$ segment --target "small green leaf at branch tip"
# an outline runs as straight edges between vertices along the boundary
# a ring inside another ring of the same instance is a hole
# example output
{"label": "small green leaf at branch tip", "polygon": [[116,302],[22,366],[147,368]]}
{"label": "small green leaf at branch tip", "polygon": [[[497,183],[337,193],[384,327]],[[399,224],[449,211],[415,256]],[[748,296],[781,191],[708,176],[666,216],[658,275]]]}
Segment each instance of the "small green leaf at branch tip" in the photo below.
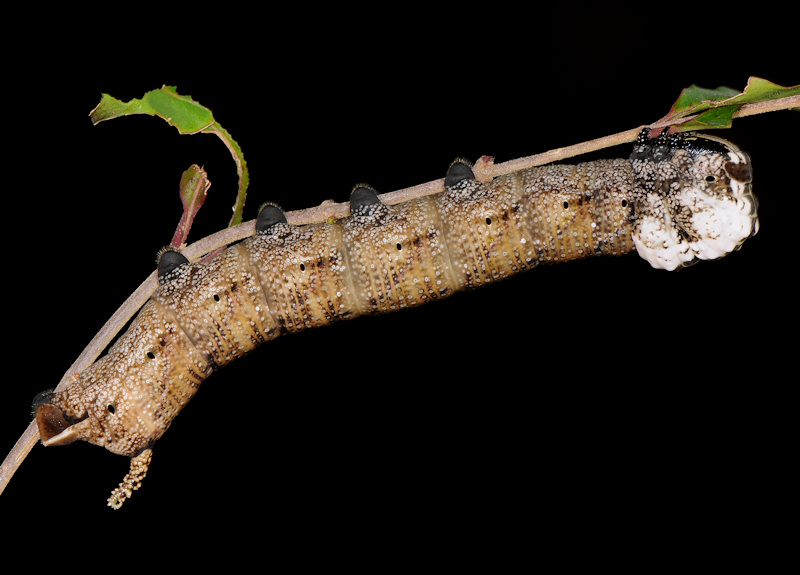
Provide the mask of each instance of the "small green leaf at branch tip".
{"label": "small green leaf at branch tip", "polygon": [[191,134],[200,132],[214,123],[213,115],[210,110],[194,101],[191,97],[178,94],[175,87],[162,86],[162,88],[145,93],[141,99],[134,99],[128,102],[123,102],[107,94],[102,94],[100,103],[90,114],[91,121],[96,124],[102,121],[124,116],[136,114],[146,114],[160,117],[176,128],[182,134]]}
{"label": "small green leaf at branch tip", "polygon": [[724,86],[712,90],[693,85],[683,90],[667,115],[662,120],[671,122],[670,132],[730,127],[735,113],[744,105],[770,101],[800,94],[800,85],[788,87],[781,86],[764,79],[753,76],[749,79],[744,91],[740,92]]}

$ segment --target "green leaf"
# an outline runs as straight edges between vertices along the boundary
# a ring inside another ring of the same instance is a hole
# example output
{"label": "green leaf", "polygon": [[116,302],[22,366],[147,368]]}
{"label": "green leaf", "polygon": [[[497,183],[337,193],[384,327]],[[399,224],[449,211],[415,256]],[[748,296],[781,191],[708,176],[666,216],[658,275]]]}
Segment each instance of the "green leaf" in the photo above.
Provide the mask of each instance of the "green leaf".
{"label": "green leaf", "polygon": [[683,131],[730,127],[735,113],[744,105],[752,104],[800,95],[800,85],[784,87],[758,77],[750,77],[744,91],[740,92],[724,86],[713,89],[708,89],[693,85],[683,90],[666,116],[661,119],[671,122],[671,131]]}
{"label": "green leaf", "polygon": [[[101,101],[90,113],[90,118],[93,124],[110,119],[136,114],[144,114],[160,117],[176,128],[182,134],[208,133],[217,135],[227,147],[236,164],[239,181],[238,193],[229,226],[237,225],[243,221],[243,211],[249,179],[247,167],[241,148],[230,135],[214,118],[211,110],[194,101],[190,96],[179,95],[175,87],[166,85],[159,89],[146,92],[142,98],[123,102],[107,94],[102,94]],[[182,219],[179,228],[186,222]],[[175,242],[179,235],[176,230]],[[185,189],[183,181],[180,188]]]}
{"label": "green leaf", "polygon": [[741,106],[725,106],[723,107],[710,109],[682,123],[680,127],[681,131],[710,129],[727,127],[731,126],[733,113]]}
{"label": "green leaf", "polygon": [[699,87],[696,84],[684,89],[670,110],[671,113],[678,113],[685,110],[690,109],[694,111],[703,106],[710,106],[709,102],[729,98],[740,93],[736,90],[724,86],[714,89],[710,89]]}
{"label": "green leaf", "polygon": [[212,125],[214,121],[213,115],[209,109],[202,106],[189,97],[178,94],[175,87],[162,86],[162,88],[145,93],[141,99],[134,99],[128,102],[123,102],[107,94],[102,94],[101,102],[90,114],[91,121],[96,124],[102,121],[133,114],[146,114],[160,117],[176,128],[183,134],[192,134],[200,132]]}
{"label": "green leaf", "polygon": [[761,102],[791,96],[800,95],[800,85],[789,87],[784,87],[758,77],[751,77],[744,91],[740,94],[734,96],[727,102],[740,104]]}

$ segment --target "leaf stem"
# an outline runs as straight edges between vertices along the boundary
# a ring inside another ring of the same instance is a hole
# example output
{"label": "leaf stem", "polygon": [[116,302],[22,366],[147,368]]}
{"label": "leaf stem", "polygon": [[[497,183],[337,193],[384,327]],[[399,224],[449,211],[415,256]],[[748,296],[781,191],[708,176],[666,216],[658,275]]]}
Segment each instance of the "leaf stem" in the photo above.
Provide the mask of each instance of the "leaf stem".
{"label": "leaf stem", "polygon": [[204,129],[201,133],[213,134],[219,137],[228,149],[236,164],[239,184],[237,196],[229,226],[237,225],[242,222],[247,189],[249,184],[249,174],[244,156],[241,149],[235,140],[231,136],[218,122],[214,122],[212,125]]}

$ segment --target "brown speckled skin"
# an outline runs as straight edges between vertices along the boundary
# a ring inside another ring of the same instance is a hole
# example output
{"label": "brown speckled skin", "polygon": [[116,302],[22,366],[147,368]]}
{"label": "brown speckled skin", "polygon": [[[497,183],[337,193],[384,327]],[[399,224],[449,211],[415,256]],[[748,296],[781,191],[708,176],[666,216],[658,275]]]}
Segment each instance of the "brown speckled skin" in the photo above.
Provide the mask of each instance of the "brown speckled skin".
{"label": "brown speckled skin", "polygon": [[153,446],[209,374],[272,338],[362,315],[385,313],[422,304],[503,279],[539,265],[602,255],[623,255],[635,249],[654,267],[672,270],[698,259],[716,259],[735,249],[759,229],[748,156],[721,139],[660,137],[651,141],[642,133],[630,160],[610,160],[527,169],[497,177],[489,183],[480,183],[461,162],[451,167],[444,192],[393,206],[381,204],[372,190],[360,187],[347,219],[298,227],[284,223],[271,207],[257,234],[204,262],[180,265],[159,277],[160,286],[132,324],[103,358],[81,373],[66,390],[37,398],[37,422],[44,445],[59,445],[82,439],[131,458],[130,471],[108,501],[116,509],[140,486],[150,464]]}
{"label": "brown speckled skin", "polygon": [[273,337],[366,314],[382,313],[430,302],[464,289],[479,287],[529,269],[541,262],[558,262],[602,254],[624,254],[634,249],[630,238],[633,178],[629,161],[611,160],[568,166],[536,168],[508,174],[485,185],[474,179],[463,179],[439,195],[420,198],[393,207],[377,203],[357,209],[353,215],[337,222],[298,226],[281,223],[234,246],[206,262],[183,265],[161,278],[158,290],[107,354],[82,373],[73,385],[52,397],[48,404],[60,409],[72,427],[49,428],[43,416],[39,424],[45,444],[62,444],[82,439],[131,458],[154,444],[209,374]]}

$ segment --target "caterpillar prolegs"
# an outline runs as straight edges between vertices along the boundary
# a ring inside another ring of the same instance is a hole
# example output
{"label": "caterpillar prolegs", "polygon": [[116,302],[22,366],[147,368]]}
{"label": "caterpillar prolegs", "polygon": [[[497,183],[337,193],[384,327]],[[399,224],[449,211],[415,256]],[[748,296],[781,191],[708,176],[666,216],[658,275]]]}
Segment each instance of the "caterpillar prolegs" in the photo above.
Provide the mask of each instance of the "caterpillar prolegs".
{"label": "caterpillar prolegs", "polygon": [[468,162],[459,159],[448,168],[443,192],[395,205],[383,205],[374,189],[364,184],[355,187],[350,196],[351,215],[337,221],[297,226],[288,224],[281,209],[268,203],[258,212],[256,234],[203,262],[189,263],[178,251],[164,250],[158,258],[159,287],[129,327],[104,356],[80,374],[75,382],[61,392],[43,392],[33,401],[43,445],[64,445],[80,439],[132,458],[130,472],[108,500],[117,509],[142,482],[156,442],[210,374],[270,339],[362,315],[381,314],[419,305],[503,279],[539,265],[602,255],[622,255],[635,250],[654,267],[674,270],[700,259],[716,259],[738,248],[759,229],[748,156],[726,140],[703,135],[647,137],[643,131],[629,158],[533,168],[502,175],[485,184],[476,179]]}

